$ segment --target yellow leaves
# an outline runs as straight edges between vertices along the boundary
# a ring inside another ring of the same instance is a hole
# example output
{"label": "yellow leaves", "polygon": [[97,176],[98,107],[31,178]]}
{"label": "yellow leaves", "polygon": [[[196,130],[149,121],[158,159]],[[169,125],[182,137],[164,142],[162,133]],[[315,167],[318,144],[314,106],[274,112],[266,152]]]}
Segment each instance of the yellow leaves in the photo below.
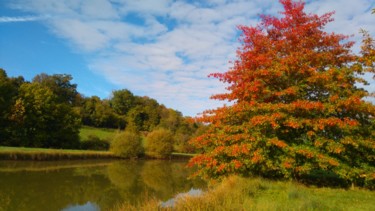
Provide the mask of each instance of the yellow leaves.
{"label": "yellow leaves", "polygon": [[359,146],[356,140],[352,140],[354,139],[350,137],[346,137],[342,139],[341,140],[340,142],[344,145],[350,145],[354,147],[355,148],[357,148]]}

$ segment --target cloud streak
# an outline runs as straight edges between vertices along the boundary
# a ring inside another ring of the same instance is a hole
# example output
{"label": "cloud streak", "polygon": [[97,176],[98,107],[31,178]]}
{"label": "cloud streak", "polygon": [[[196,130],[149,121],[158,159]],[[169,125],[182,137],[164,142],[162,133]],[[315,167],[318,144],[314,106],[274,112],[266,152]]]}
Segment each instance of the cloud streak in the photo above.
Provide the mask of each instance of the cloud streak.
{"label": "cloud streak", "polygon": [[11,17],[4,16],[0,17],[0,23],[5,23],[18,22],[22,22],[39,21],[44,19],[47,17],[35,16],[27,16]]}
{"label": "cloud streak", "polygon": [[[223,0],[195,1],[152,0],[140,1],[114,0],[77,1],[61,0],[14,0],[10,6],[15,9],[35,14],[35,17],[24,17],[25,21],[32,21],[46,14],[55,17],[44,21],[44,22],[54,34],[64,39],[74,48],[84,55],[89,55],[87,66],[93,71],[101,75],[107,80],[121,88],[127,88],[137,94],[149,96],[168,106],[180,110],[186,115],[194,115],[203,111],[222,105],[222,102],[213,101],[208,98],[213,94],[225,92],[225,85],[216,80],[206,78],[209,73],[227,71],[230,66],[227,61],[234,61],[236,49],[239,47],[237,25],[254,25],[259,21],[258,14],[263,13],[275,15],[281,10],[281,5],[275,0],[245,0],[227,1]],[[336,21],[327,26],[329,30],[345,34],[354,34],[354,40],[359,40],[359,29],[364,28],[369,30],[371,34],[375,35],[375,18],[369,9],[375,7],[375,3],[370,0],[358,0],[362,3],[343,0],[319,0],[306,2],[306,11],[321,14],[337,9],[335,17]],[[15,18],[12,22],[24,20]]]}

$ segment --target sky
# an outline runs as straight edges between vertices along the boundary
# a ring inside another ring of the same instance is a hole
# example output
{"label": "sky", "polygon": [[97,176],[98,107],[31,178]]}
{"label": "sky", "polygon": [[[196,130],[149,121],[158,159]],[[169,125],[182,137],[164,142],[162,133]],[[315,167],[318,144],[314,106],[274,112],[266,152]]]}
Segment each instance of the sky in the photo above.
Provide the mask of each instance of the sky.
{"label": "sky", "polygon": [[[222,106],[224,102],[209,99],[211,95],[225,92],[226,85],[214,78],[207,78],[208,74],[227,71],[231,66],[230,61],[236,60],[236,51],[240,46],[238,25],[256,25],[259,21],[259,13],[278,16],[283,7],[275,0],[209,0],[203,1],[183,0],[15,0],[0,0],[0,67],[6,70],[8,76],[13,77],[21,75],[30,80],[39,73],[56,74],[71,74],[74,82],[78,85],[78,91],[87,97],[95,95],[103,99],[110,98],[112,90],[127,89],[139,96],[149,96],[168,107],[180,111],[185,115],[194,116],[206,110]],[[349,35],[353,35],[350,39],[357,42],[352,50],[358,53],[361,39],[360,29],[367,29],[371,35],[375,37],[375,15],[370,12],[375,6],[375,0],[306,0],[305,11],[321,15],[327,12],[335,11],[334,22],[327,24],[326,31]],[[371,81],[367,89],[375,92],[375,82]]]}

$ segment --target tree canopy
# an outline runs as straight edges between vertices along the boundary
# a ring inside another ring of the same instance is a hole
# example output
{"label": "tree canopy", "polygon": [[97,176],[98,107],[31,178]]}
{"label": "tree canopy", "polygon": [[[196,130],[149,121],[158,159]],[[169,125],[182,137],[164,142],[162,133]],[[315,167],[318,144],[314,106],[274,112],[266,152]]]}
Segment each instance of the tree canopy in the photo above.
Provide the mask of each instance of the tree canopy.
{"label": "tree canopy", "polygon": [[209,128],[204,134],[193,140],[193,144],[204,152],[190,160],[190,165],[195,165],[199,167],[198,175],[216,177],[229,174],[260,175],[265,177],[302,179],[314,174],[320,173],[332,175],[336,178],[359,184],[375,180],[375,119],[375,106],[363,99],[371,95],[358,84],[368,84],[361,75],[374,72],[374,41],[365,35],[361,56],[357,56],[350,51],[354,43],[347,40],[348,36],[324,32],[325,25],[333,20],[333,12],[320,15],[304,13],[304,3],[300,1],[280,0],[284,10],[279,17],[260,15],[260,23],[255,26],[240,26],[242,46],[237,52],[237,59],[233,63],[233,67],[223,73],[215,73],[210,75],[229,85],[226,93],[214,95],[212,99],[231,101],[232,105],[206,111],[199,120],[209,124]]}
{"label": "tree canopy", "polygon": [[39,147],[52,148],[105,148],[109,143],[93,136],[80,143],[78,134],[81,124],[88,126],[103,128],[112,128],[130,131],[140,135],[146,135],[153,130],[163,128],[171,131],[175,141],[173,144],[177,152],[190,152],[195,149],[189,145],[188,141],[202,125],[188,120],[189,118],[183,117],[182,113],[159,104],[156,100],[146,96],[137,96],[127,89],[114,90],[108,99],[101,99],[97,96],[85,97],[76,90],[78,84],[71,83],[73,76],[66,74],[58,74],[50,75],[43,73],[36,75],[31,82],[25,80],[21,77],[8,77],[4,69],[0,69],[0,146],[9,146]]}

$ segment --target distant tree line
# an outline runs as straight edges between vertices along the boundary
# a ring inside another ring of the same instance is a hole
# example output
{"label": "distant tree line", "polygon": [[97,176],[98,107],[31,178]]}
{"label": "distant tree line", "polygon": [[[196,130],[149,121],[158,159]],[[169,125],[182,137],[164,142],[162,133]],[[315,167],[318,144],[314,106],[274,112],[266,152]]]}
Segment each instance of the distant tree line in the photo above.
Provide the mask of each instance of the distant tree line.
{"label": "distant tree line", "polygon": [[189,152],[194,151],[187,142],[193,136],[203,130],[203,125],[193,122],[191,118],[185,117],[179,112],[161,105],[156,100],[146,96],[142,97],[134,95],[131,91],[125,89],[113,91],[111,96],[107,99],[101,99],[96,96],[86,97],[77,92],[77,85],[72,83],[72,76],[65,74],[48,75],[43,73],[36,76],[30,82],[25,80],[22,76],[16,77],[8,77],[5,70],[0,69],[0,145],[7,146],[18,146],[52,148],[80,148],[79,130],[82,125],[103,128],[114,128],[144,135],[154,130],[162,128],[173,133],[175,150],[182,152]]}

